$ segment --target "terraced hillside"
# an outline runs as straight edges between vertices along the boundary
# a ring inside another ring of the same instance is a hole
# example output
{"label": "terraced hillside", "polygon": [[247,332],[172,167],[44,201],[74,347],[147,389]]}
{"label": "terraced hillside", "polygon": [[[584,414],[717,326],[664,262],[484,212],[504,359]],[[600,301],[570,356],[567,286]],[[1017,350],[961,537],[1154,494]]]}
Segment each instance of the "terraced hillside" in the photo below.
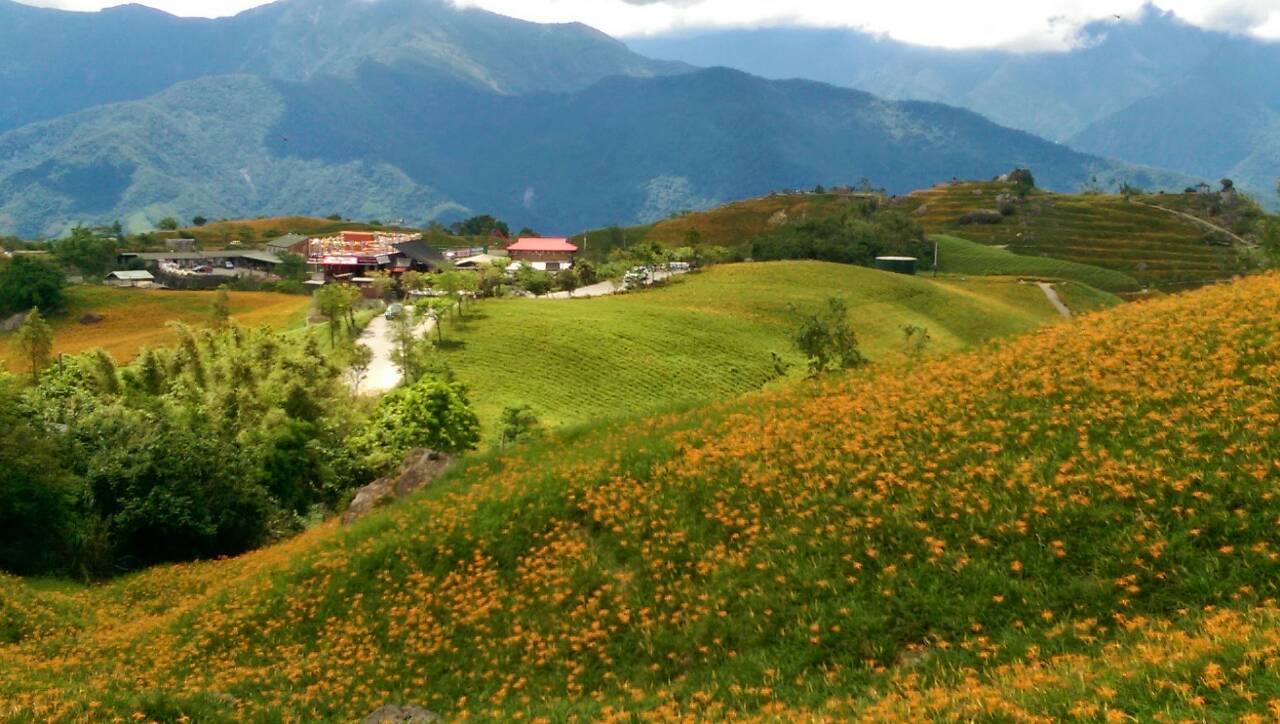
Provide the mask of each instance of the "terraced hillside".
{"label": "terraced hillside", "polygon": [[584,431],[506,456],[482,456],[462,465],[428,491],[346,529],[328,524],[288,543],[233,560],[160,568],[98,587],[0,578],[0,718],[19,720],[356,720],[384,704],[417,704],[452,718],[584,720],[752,719],[1270,721],[1280,698],[1280,557],[1275,538],[1280,489],[1280,277],[1266,276],[1124,307],[915,368],[865,372],[687,412]]}
{"label": "terraced hillside", "polygon": [[964,216],[980,212],[996,213],[999,196],[1012,192],[1006,184],[966,182],[939,186],[912,194],[902,202],[930,232],[950,234],[983,243],[1002,246],[1018,254],[1049,257],[1121,271],[1145,284],[1161,289],[1176,290],[1232,277],[1253,267],[1248,255],[1227,236],[1167,211],[1129,202],[1115,195],[1066,195],[1037,192],[997,223],[961,223]]}
{"label": "terraced hillside", "polygon": [[445,360],[469,389],[491,437],[503,408],[528,404],[551,426],[580,423],[736,395],[759,388],[780,377],[772,356],[776,354],[790,369],[786,376],[794,380],[804,375],[806,361],[793,350],[789,337],[797,326],[790,306],[813,312],[831,296],[846,299],[864,352],[877,362],[892,363],[904,359],[904,325],[926,326],[932,339],[929,351],[936,354],[956,350],[983,340],[1029,330],[1058,318],[1040,290],[1008,279],[935,280],[900,276],[853,266],[816,262],[782,262],[716,266],[657,290],[617,297],[573,300],[510,299],[485,301],[473,310],[460,329],[446,331]]}

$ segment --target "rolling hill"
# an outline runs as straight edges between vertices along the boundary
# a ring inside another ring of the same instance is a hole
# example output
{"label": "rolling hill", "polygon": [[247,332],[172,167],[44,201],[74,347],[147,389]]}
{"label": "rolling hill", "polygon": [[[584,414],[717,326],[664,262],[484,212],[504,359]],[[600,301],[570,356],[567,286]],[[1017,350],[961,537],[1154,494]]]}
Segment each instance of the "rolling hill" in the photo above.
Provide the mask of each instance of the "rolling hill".
{"label": "rolling hill", "polygon": [[[1253,253],[1229,235],[1234,217],[1208,215],[1181,194],[1137,196],[1131,202],[1117,196],[1036,192],[1009,216],[991,224],[1001,197],[1014,194],[1012,187],[1002,182],[952,182],[888,200],[881,207],[910,213],[929,233],[943,237],[942,271],[968,274],[1037,276],[1074,280],[1112,293],[1133,294],[1148,286],[1172,289],[1229,278],[1256,265]],[[574,238],[592,258],[605,258],[614,247],[645,242],[678,247],[692,243],[734,248],[787,224],[814,218],[856,212],[868,199],[862,195],[804,193],[771,195],[728,204],[707,211],[679,214],[649,225],[618,229],[595,229]],[[985,211],[989,223],[966,223],[966,217]],[[970,242],[979,242],[989,248],[976,250]],[[1180,214],[1198,215],[1198,221]]]}
{"label": "rolling hill", "polygon": [[921,719],[1220,718],[1267,720],[1279,682],[1273,660],[1277,637],[1276,469],[1280,278],[1268,276],[1131,305],[907,370],[875,370],[689,411],[580,431],[506,456],[481,456],[457,468],[428,491],[346,529],[328,524],[277,547],[231,560],[166,567],[91,587],[0,578],[0,715],[16,719],[357,719],[385,704],[416,704],[455,718],[516,719]]}
{"label": "rolling hill", "polygon": [[[614,297],[572,300],[508,299],[481,302],[458,329],[446,329],[443,359],[472,393],[478,413],[492,440],[503,408],[528,404],[549,427],[580,424],[743,394],[785,379],[800,379],[806,372],[804,358],[793,351],[790,336],[797,326],[791,306],[812,312],[832,296],[846,300],[862,351],[873,360],[892,364],[905,362],[903,325],[917,325],[930,330],[929,354],[938,354],[1031,329],[1059,318],[1040,290],[1008,279],[937,280],[906,277],[853,266],[816,262],[773,262],[717,266],[652,291]],[[791,369],[780,375],[774,364],[774,353]]]}

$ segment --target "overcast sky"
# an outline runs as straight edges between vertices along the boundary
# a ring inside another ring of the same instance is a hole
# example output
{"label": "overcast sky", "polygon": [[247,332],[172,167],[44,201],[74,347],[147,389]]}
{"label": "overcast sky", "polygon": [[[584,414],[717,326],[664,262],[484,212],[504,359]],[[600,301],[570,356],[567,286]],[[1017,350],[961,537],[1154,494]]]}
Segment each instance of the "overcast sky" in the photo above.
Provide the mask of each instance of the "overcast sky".
{"label": "overcast sky", "polygon": [[[581,21],[617,36],[658,33],[683,28],[793,24],[852,27],[883,33],[904,41],[947,47],[1001,46],[1023,48],[1051,48],[1067,46],[1081,24],[1093,20],[1136,16],[1146,0],[888,0],[597,0],[453,0],[460,4],[482,7],[502,14],[540,22]],[[1156,0],[1154,4],[1198,25],[1280,39],[1280,0]],[[260,4],[263,0],[138,0],[177,15],[200,16],[229,15]],[[30,4],[84,11],[119,4],[119,0],[18,0]]]}

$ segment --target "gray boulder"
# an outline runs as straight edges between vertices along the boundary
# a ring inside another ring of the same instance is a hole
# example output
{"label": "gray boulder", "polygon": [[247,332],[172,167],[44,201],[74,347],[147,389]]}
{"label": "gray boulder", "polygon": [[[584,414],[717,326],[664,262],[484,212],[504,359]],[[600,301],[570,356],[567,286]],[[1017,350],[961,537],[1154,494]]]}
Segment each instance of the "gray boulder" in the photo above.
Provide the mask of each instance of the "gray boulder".
{"label": "gray boulder", "polygon": [[417,449],[408,454],[401,470],[398,474],[377,480],[360,489],[341,519],[343,525],[347,525],[385,504],[404,497],[425,487],[447,470],[453,460],[448,455],[429,450]]}

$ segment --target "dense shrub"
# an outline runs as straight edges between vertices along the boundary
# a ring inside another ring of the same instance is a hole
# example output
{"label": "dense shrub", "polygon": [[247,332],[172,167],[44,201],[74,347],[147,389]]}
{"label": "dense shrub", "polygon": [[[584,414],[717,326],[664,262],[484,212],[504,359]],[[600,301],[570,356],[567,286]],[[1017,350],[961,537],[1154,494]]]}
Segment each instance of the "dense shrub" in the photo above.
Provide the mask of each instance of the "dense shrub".
{"label": "dense shrub", "polygon": [[65,274],[55,263],[44,259],[19,254],[0,266],[0,314],[12,314],[38,308],[47,313],[60,310],[64,305]]}
{"label": "dense shrub", "polygon": [[929,247],[922,229],[913,219],[897,212],[880,212],[868,218],[848,217],[825,217],[803,221],[755,239],[751,245],[751,257],[758,261],[793,259],[811,259],[870,266],[877,256],[886,255],[924,256],[928,253]]}
{"label": "dense shrub", "polygon": [[81,484],[64,469],[55,442],[33,418],[32,411],[22,402],[9,378],[0,376],[0,568],[22,574],[39,574],[52,572],[64,567],[71,561],[81,523],[79,509],[83,497]]}
{"label": "dense shrub", "polygon": [[233,326],[224,330],[196,332],[178,326],[179,341],[173,348],[145,350],[134,364],[121,369],[101,351],[71,357],[24,392],[0,390],[0,526],[0,566],[7,570],[85,572],[102,575],[159,562],[235,554],[297,529],[317,510],[334,510],[351,490],[372,476],[346,444],[364,423],[340,375],[313,341],[299,342],[265,330],[246,330]]}

